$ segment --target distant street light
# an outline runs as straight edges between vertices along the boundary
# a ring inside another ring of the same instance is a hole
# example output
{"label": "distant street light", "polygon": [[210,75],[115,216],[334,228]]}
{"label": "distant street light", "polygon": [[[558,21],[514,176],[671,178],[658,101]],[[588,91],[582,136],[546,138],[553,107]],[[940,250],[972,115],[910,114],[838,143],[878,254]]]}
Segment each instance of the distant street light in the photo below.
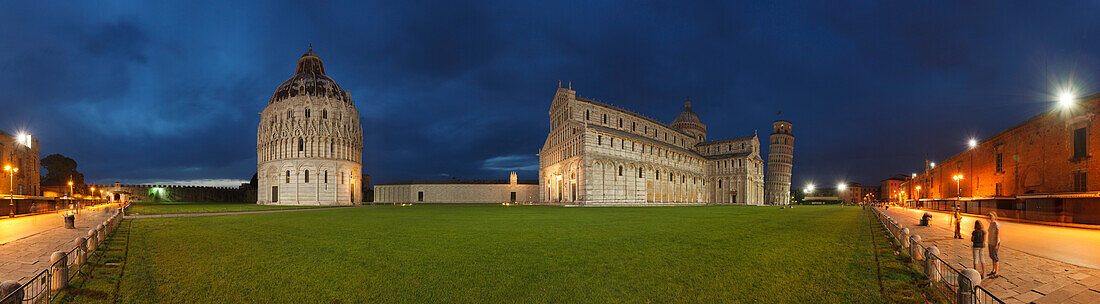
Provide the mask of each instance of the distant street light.
{"label": "distant street light", "polygon": [[958,200],[961,200],[961,182],[964,178],[963,174],[959,174],[952,177],[956,182],[957,184],[957,194]]}
{"label": "distant street light", "polygon": [[14,218],[16,207],[14,203],[14,192],[13,188],[14,174],[20,169],[14,168],[9,165],[5,165],[3,170],[9,173],[9,191],[10,211],[9,216]]}
{"label": "distant street light", "polygon": [[968,142],[968,144],[971,149],[977,147],[978,143],[977,140],[973,139],[970,139]]}

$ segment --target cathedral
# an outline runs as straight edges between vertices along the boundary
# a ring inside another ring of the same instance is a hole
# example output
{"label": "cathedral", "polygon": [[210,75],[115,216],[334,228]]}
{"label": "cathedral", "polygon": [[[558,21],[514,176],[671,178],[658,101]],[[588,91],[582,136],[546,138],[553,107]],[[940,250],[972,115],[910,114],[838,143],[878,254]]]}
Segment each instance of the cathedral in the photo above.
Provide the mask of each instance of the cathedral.
{"label": "cathedral", "polygon": [[325,74],[323,62],[311,48],[298,59],[296,71],[293,76],[278,86],[261,115],[257,133],[257,154],[258,204],[287,205],[349,205],[362,200],[360,177],[362,170],[361,161],[363,145],[363,135],[359,119],[359,114],[349,94]]}
{"label": "cathedral", "polygon": [[[793,138],[790,121],[775,121],[770,139],[768,164],[760,156],[760,143],[756,134],[728,139],[708,139],[706,126],[688,102],[671,123],[666,124],[614,106],[577,96],[573,89],[559,87],[550,106],[550,131],[539,154],[539,195],[542,202],[590,206],[611,205],[676,205],[709,204],[769,205],[788,204],[793,155]],[[765,182],[765,168],[769,171]]]}

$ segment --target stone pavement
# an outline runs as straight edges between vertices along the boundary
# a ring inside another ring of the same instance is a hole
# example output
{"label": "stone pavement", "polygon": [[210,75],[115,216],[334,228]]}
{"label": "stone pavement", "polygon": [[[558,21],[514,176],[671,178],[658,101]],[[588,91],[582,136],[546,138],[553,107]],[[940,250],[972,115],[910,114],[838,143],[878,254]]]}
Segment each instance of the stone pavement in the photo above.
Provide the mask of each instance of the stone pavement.
{"label": "stone pavement", "polygon": [[[1100,303],[1100,269],[1077,266],[1063,262],[1030,254],[1024,251],[1002,245],[1000,252],[1001,263],[998,277],[983,279],[980,285],[1006,303]],[[924,246],[937,246],[941,253],[939,258],[959,269],[974,268],[969,233],[973,228],[972,220],[981,219],[988,229],[988,222],[981,218],[972,217],[962,225],[963,240],[952,238],[953,233],[948,214],[933,212],[932,227],[917,226],[920,213],[900,208],[890,208],[886,213],[905,228],[909,228],[911,234],[920,235]],[[992,265],[987,250],[983,252],[983,259],[986,264],[986,273],[991,270]],[[1006,231],[1002,220],[1002,238],[1013,231]]]}
{"label": "stone pavement", "polygon": [[7,219],[0,219],[0,229],[5,229],[4,238],[0,244],[0,281],[14,280],[24,284],[34,276],[49,266],[51,254],[56,251],[69,251],[76,245],[75,239],[79,237],[86,237],[88,231],[103,223],[116,208],[102,207],[82,210],[76,217],[75,225],[76,229],[64,229],[63,219],[58,213],[54,213]]}

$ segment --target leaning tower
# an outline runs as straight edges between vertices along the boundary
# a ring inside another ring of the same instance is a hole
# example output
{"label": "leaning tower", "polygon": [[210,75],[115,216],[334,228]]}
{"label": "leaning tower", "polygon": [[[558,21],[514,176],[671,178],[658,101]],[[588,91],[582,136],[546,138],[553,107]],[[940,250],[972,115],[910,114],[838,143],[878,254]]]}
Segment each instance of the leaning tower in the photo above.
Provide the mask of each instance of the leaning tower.
{"label": "leaning tower", "polygon": [[773,132],[770,136],[770,141],[765,186],[765,199],[767,204],[779,204],[784,205],[789,204],[790,198],[790,190],[793,162],[793,141],[794,137],[791,132],[791,122],[780,120],[773,123]]}

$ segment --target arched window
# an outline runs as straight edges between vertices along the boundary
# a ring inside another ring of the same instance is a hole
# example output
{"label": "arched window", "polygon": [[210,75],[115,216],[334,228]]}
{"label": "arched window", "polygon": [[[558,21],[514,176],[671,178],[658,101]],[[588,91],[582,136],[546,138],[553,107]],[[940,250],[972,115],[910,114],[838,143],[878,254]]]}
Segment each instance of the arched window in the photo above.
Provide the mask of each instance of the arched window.
{"label": "arched window", "polygon": [[322,116],[323,119],[327,119],[327,109],[323,109]]}
{"label": "arched window", "polygon": [[305,170],[304,173],[304,183],[309,183],[309,179],[310,173],[309,175],[309,170]]}
{"label": "arched window", "polygon": [[305,117],[308,118],[311,116],[310,113],[310,109],[305,109]]}
{"label": "arched window", "polygon": [[718,188],[722,188],[722,180],[718,180]]}
{"label": "arched window", "polygon": [[644,173],[643,168],[639,168],[638,171],[638,176],[639,178],[643,178],[644,177]]}
{"label": "arched window", "polygon": [[606,124],[607,122],[607,115],[605,114],[603,114],[603,123]]}
{"label": "arched window", "polygon": [[328,173],[327,175],[328,171],[326,169],[324,172],[324,183],[328,184]]}
{"label": "arched window", "polygon": [[290,170],[286,171],[285,183],[290,183],[290,173],[289,171]]}
{"label": "arched window", "polygon": [[623,176],[623,167],[620,165],[618,169],[618,174],[619,176]]}
{"label": "arched window", "polygon": [[659,170],[656,170],[655,175],[655,179],[660,179],[660,174]]}
{"label": "arched window", "polygon": [[300,137],[298,143],[298,151],[304,151],[304,139]]}
{"label": "arched window", "polygon": [[288,110],[287,115],[288,113],[287,117],[288,119],[292,118],[292,110]]}
{"label": "arched window", "polygon": [[590,112],[589,110],[585,110],[585,120],[590,120]]}

